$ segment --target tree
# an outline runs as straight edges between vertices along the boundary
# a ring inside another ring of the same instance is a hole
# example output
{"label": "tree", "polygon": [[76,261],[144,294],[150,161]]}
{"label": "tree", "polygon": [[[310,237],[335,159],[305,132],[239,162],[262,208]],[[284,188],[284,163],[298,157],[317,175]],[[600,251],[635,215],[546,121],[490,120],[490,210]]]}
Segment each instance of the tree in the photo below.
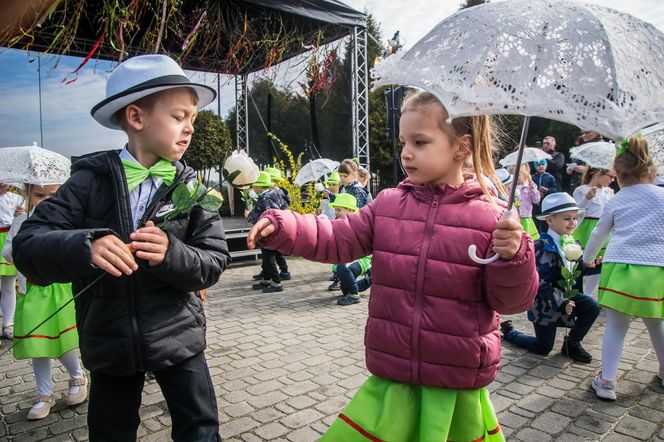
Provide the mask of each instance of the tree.
{"label": "tree", "polygon": [[194,124],[194,133],[190,144],[184,156],[185,161],[193,168],[197,170],[202,179],[207,182],[209,178],[209,170],[214,167],[218,167],[222,162],[224,157],[230,152],[232,145],[230,135],[228,128],[221,118],[209,110],[204,110],[199,112]]}

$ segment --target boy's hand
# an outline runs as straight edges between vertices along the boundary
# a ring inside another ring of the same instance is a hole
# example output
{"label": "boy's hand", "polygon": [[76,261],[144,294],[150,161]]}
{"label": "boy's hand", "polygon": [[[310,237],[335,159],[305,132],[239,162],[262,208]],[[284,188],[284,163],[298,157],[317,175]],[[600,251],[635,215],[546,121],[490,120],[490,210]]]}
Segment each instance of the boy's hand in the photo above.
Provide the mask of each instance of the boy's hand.
{"label": "boy's hand", "polygon": [[570,315],[575,307],[575,303],[573,301],[569,301],[565,306],[565,313],[566,315]]}
{"label": "boy's hand", "polygon": [[247,240],[247,244],[250,251],[256,247],[256,242],[262,238],[271,235],[275,230],[274,226],[270,220],[266,218],[262,218],[253,226],[248,235]]}
{"label": "boy's hand", "polygon": [[137,257],[147,260],[152,268],[153,267],[163,263],[169,244],[169,240],[167,234],[161,229],[155,226],[154,221],[148,221],[144,227],[139,229],[130,235],[132,242],[130,245],[131,250],[136,253]]}
{"label": "boy's hand", "polygon": [[504,260],[511,260],[520,249],[523,231],[523,229],[520,223],[513,219],[508,219],[504,220],[500,220],[496,225],[496,228],[493,233],[493,251],[499,255]]}
{"label": "boy's hand", "polygon": [[116,235],[107,235],[100,238],[93,240],[91,249],[92,257],[92,263],[99,268],[114,276],[118,277],[123,274],[130,275],[138,268],[131,251],[129,247],[125,244]]}

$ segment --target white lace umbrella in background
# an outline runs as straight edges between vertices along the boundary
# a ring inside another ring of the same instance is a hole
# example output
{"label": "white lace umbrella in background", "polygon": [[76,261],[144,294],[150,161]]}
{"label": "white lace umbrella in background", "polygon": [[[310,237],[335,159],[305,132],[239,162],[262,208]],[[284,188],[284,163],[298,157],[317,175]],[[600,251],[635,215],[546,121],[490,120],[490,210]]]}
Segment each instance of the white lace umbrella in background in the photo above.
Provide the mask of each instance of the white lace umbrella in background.
{"label": "white lace umbrella in background", "polygon": [[[491,114],[519,114],[525,116],[520,146],[524,148],[530,117],[537,116],[566,122],[588,130],[594,130],[613,139],[620,139],[650,125],[664,121],[664,34],[651,25],[627,14],[596,5],[559,0],[515,0],[488,3],[463,10],[443,20],[409,50],[389,57],[373,70],[378,79],[374,86],[393,84],[417,86],[434,94],[443,102],[451,117]],[[515,188],[509,198],[507,217],[512,209]],[[491,261],[473,258],[476,262],[487,263]]]}
{"label": "white lace umbrella in background", "polygon": [[338,161],[322,158],[311,161],[303,166],[295,178],[294,184],[302,186],[307,183],[318,180],[319,178],[336,170],[340,164]]}
{"label": "white lace umbrella in background", "polygon": [[[523,163],[538,161],[543,159],[548,160],[552,158],[552,157],[541,149],[529,147],[525,147],[523,150],[522,164]],[[500,165],[507,168],[507,167],[514,166],[517,162],[517,158],[519,153],[520,152],[516,151],[511,153],[499,161]]]}
{"label": "white lace umbrella in background", "polygon": [[664,175],[664,123],[658,124],[643,130],[642,134],[648,143],[649,152],[655,164],[658,168],[659,175]]}
{"label": "white lace umbrella in background", "polygon": [[613,168],[613,162],[615,158],[616,150],[615,144],[611,142],[600,141],[596,142],[586,143],[580,146],[572,148],[570,151],[571,158],[583,161],[590,167],[599,169],[608,170]]}
{"label": "white lace umbrella in background", "polygon": [[0,148],[0,182],[5,183],[15,183],[39,185],[62,184],[69,178],[71,165],[70,160],[62,155],[52,151],[38,147],[36,143],[32,146],[10,147]]}

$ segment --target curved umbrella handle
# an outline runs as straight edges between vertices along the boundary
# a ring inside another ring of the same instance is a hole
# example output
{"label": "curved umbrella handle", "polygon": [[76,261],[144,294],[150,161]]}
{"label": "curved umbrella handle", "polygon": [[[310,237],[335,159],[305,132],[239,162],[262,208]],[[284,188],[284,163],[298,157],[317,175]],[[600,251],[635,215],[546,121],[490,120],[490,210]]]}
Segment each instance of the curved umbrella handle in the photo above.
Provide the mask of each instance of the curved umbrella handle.
{"label": "curved umbrella handle", "polygon": [[[481,258],[477,256],[477,248],[475,244],[468,246],[468,253],[471,260],[477,263],[482,265],[486,265],[496,261],[501,257],[497,254],[489,258]],[[512,210],[510,209],[505,211],[501,217],[502,220],[509,219],[512,217]]]}

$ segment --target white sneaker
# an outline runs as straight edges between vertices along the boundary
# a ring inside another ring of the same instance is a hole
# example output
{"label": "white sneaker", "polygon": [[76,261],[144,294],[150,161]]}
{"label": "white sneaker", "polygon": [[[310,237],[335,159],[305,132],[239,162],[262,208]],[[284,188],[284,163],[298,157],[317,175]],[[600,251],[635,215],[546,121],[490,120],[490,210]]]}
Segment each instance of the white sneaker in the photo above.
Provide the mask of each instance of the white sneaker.
{"label": "white sneaker", "polygon": [[615,382],[612,382],[601,377],[601,371],[592,381],[591,386],[595,391],[598,398],[615,401],[617,398],[615,391]]}

